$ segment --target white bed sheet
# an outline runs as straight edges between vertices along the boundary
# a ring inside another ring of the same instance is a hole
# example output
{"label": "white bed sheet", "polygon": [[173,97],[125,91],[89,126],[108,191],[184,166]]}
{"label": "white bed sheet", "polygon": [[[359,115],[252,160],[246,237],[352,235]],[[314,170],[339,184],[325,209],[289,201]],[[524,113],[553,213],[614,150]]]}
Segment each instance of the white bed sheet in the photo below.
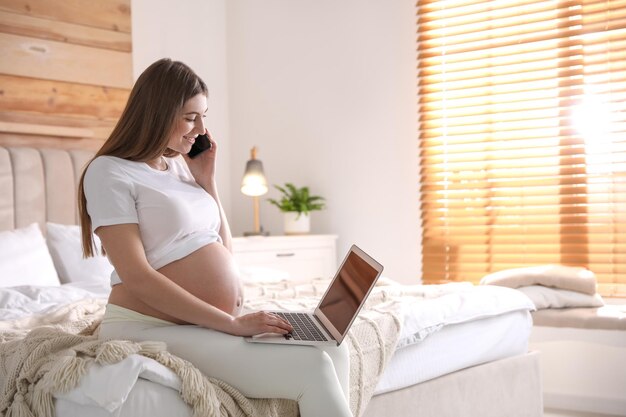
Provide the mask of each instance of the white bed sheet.
{"label": "white bed sheet", "polygon": [[65,398],[55,398],[55,412],[57,416],[64,417],[135,417],[139,416],[162,417],[192,417],[192,409],[185,404],[177,390],[140,377],[133,388],[129,393],[124,402],[120,407],[110,411],[102,407],[78,403]]}
{"label": "white bed sheet", "polygon": [[497,316],[446,326],[429,336],[423,341],[400,348],[394,354],[381,377],[374,394],[376,395],[414,385],[465,368],[495,360],[527,353],[529,336],[532,329],[532,317],[526,309],[507,313]]}
{"label": "white bed sheet", "polygon": [[106,300],[110,292],[110,284],[94,281],[92,282],[78,282],[65,284],[58,286],[23,286],[0,288],[0,320],[7,321],[23,319],[33,315],[44,315],[60,306],[84,299],[101,299]]}
{"label": "white bed sheet", "polygon": [[192,415],[192,409],[185,404],[179,393],[181,386],[180,378],[171,370],[152,359],[135,354],[116,364],[105,366],[93,364],[78,386],[69,392],[55,396],[56,415],[66,417],[129,417],[140,416],[163,417],[176,416],[183,417]]}

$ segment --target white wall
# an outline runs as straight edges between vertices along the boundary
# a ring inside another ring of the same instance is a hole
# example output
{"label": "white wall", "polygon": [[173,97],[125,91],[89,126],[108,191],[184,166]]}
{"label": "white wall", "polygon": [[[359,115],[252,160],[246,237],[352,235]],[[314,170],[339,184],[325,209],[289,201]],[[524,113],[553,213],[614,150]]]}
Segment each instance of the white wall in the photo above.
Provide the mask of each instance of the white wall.
{"label": "white wall", "polygon": [[[419,274],[419,200],[416,83],[416,22],[414,0],[318,0],[313,2],[293,0],[238,0],[227,3],[227,45],[229,80],[230,124],[232,160],[231,175],[233,181],[231,223],[236,234],[252,229],[251,200],[235,191],[251,147],[256,144],[270,184],[294,183],[299,186],[308,185],[314,193],[327,197],[328,209],[312,215],[312,232],[337,234],[340,255],[354,242],[385,264],[387,276],[408,282],[416,280]],[[262,224],[273,234],[282,234],[282,218],[276,208],[265,202],[262,206]],[[277,197],[278,193],[274,190],[268,196]]]}
{"label": "white wall", "polygon": [[[312,214],[312,232],[337,234],[340,255],[354,242],[385,264],[385,275],[404,282],[416,282],[420,274],[419,187],[416,76],[416,21],[414,0],[319,0],[312,2],[301,0],[187,0],[181,3],[170,0],[132,0],[134,65],[139,72],[149,63],[162,56],[170,56],[188,62],[206,81],[211,92],[209,116],[212,131],[220,142],[222,169],[219,173],[222,196],[235,236],[252,229],[252,201],[239,192],[239,185],[250,148],[256,144],[270,184],[294,183],[299,186],[308,185],[313,192],[327,198],[327,210]],[[263,198],[261,206],[262,225],[274,235],[282,234],[282,215]],[[266,197],[278,197],[273,189]],[[206,32],[199,24],[206,20]]]}
{"label": "white wall", "polygon": [[207,122],[212,133],[218,142],[221,163],[217,166],[218,185],[220,189],[220,198],[226,211],[230,211],[231,182],[229,164],[231,143],[229,139],[228,84],[226,54],[226,24],[224,0],[185,0],[181,2],[173,0],[132,0],[131,5],[134,78],[135,80],[145,68],[158,59],[166,57],[185,62],[205,81],[209,88]]}

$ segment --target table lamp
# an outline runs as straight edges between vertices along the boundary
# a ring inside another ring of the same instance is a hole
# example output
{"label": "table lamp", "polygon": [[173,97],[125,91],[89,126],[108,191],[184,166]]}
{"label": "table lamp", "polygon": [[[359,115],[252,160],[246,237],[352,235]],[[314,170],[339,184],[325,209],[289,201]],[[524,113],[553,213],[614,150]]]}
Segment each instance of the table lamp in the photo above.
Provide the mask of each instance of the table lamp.
{"label": "table lamp", "polygon": [[241,186],[241,192],[245,195],[253,197],[254,219],[254,230],[251,232],[244,232],[244,236],[253,236],[257,235],[266,236],[270,233],[263,231],[260,223],[259,210],[259,196],[266,194],[268,190],[267,182],[264,174],[262,162],[257,159],[257,148],[253,147],[251,150],[251,157],[247,162]]}

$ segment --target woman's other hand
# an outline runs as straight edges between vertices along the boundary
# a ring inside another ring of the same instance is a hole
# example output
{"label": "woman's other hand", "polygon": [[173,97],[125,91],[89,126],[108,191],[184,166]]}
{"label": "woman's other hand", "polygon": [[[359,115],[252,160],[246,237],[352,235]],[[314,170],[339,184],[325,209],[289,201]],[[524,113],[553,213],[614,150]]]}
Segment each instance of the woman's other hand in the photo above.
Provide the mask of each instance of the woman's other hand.
{"label": "woman's other hand", "polygon": [[268,333],[287,334],[293,330],[292,326],[287,321],[272,313],[260,311],[241,316],[235,317],[232,323],[233,328],[231,334],[239,336],[252,336],[264,333]]}

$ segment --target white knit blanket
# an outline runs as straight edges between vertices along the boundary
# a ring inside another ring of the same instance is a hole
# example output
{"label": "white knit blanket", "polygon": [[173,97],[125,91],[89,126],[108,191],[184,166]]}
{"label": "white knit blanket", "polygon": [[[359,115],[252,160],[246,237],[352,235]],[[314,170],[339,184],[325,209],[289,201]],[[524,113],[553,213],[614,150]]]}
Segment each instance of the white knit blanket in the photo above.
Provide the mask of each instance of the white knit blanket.
{"label": "white knit blanket", "polygon": [[[236,416],[261,417],[298,416],[297,405],[294,401],[275,399],[248,399],[231,386],[203,375],[191,364],[167,352],[163,343],[157,342],[136,343],[125,341],[101,342],[93,335],[103,314],[105,300],[86,299],[62,306],[43,316],[34,316],[0,323],[0,415],[8,417],[54,417],[53,395],[66,393],[76,386],[91,364],[96,363],[103,365],[117,363],[132,354],[139,354],[151,358],[173,370],[181,380],[180,397],[192,408],[194,416]],[[346,341],[351,353],[351,408],[355,416],[361,416],[381,374],[396,345],[401,327],[397,307],[382,300],[368,305],[356,320]],[[250,300],[245,304],[247,309],[271,308],[300,309],[314,306],[328,282],[322,281],[295,287],[284,283],[251,286],[245,289]]]}

